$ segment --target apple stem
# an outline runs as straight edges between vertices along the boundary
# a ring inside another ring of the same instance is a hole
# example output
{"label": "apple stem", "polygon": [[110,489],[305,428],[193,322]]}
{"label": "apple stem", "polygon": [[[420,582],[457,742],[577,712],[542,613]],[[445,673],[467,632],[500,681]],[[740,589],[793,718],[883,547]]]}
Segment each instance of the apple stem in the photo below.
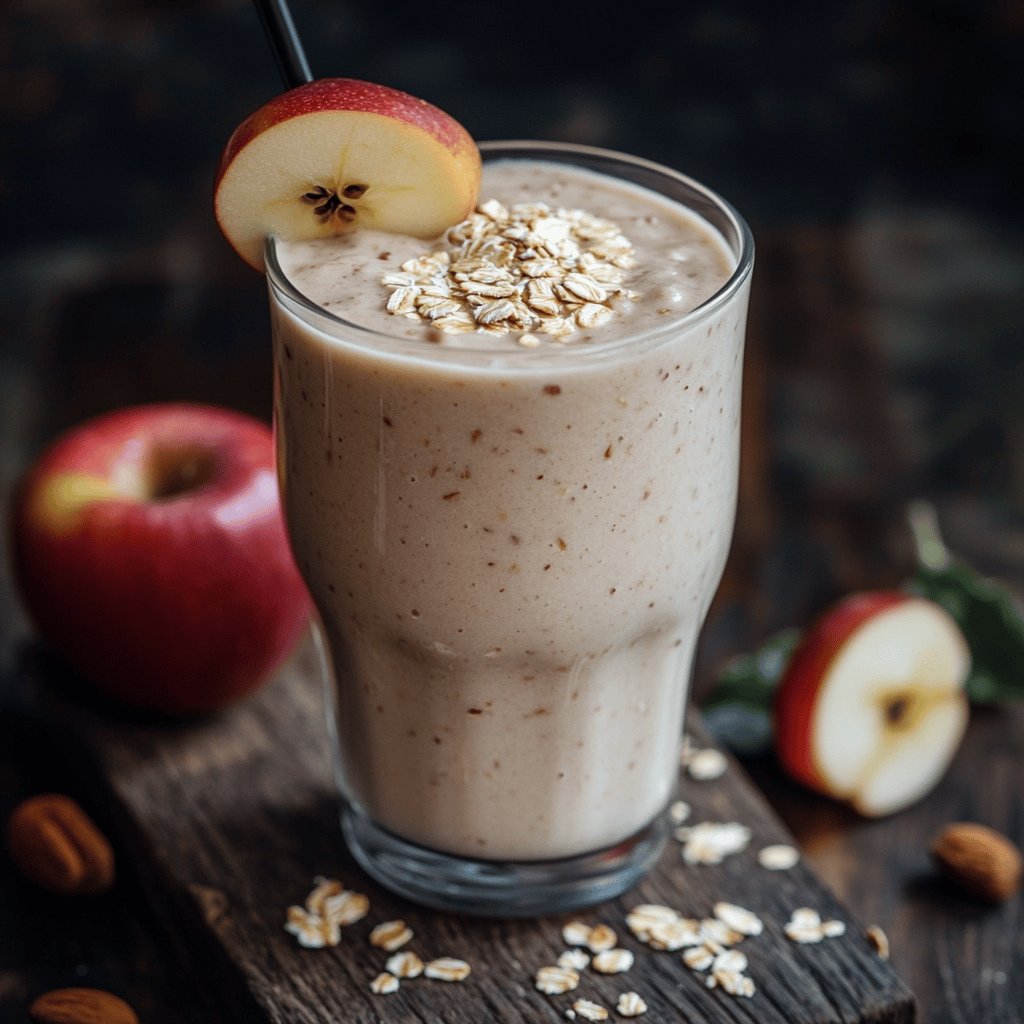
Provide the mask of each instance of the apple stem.
{"label": "apple stem", "polygon": [[919,563],[926,568],[937,571],[945,569],[951,562],[951,555],[943,541],[939,527],[937,511],[931,502],[919,499],[911,502],[907,509],[907,519],[913,538]]}
{"label": "apple stem", "polygon": [[280,72],[287,88],[293,88],[312,81],[313,77],[286,0],[254,0],[258,12]]}

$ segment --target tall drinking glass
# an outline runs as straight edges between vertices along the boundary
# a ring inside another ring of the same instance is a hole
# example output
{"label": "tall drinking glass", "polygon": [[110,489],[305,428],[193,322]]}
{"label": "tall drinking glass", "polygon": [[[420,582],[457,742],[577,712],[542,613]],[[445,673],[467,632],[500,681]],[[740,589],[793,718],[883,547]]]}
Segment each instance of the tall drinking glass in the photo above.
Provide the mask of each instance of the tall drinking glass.
{"label": "tall drinking glass", "polygon": [[721,574],[731,538],[737,488],[742,350],[753,249],[749,229],[731,206],[692,179],[641,159],[575,145],[516,142],[482,146],[484,159],[546,161],[640,185],[690,210],[721,238],[734,266],[726,284],[700,307],[637,333],[624,319],[619,334],[598,342],[497,352],[487,341],[456,348],[364,329],[312,303],[284,276],[272,238],[266,252],[274,335],[275,423],[282,497],[294,554],[318,608],[332,668],[343,832],[356,859],[380,883],[419,902],[442,908],[509,915],[553,912],[604,900],[630,887],[655,860],[666,837],[665,811],[677,774],[680,737],[695,643]]}

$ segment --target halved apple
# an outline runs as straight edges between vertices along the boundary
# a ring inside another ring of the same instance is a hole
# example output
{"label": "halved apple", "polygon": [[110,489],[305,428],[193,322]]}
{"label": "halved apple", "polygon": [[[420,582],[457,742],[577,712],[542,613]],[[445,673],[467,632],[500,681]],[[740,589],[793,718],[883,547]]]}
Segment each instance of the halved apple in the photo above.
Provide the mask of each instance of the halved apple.
{"label": "halved apple", "polygon": [[898,592],[872,592],[852,595],[828,610],[807,632],[786,668],[775,702],[775,744],[780,762],[790,775],[819,792],[848,801],[864,816],[881,816],[895,812],[923,797],[943,775],[961,740],[968,717],[968,703],[963,688],[970,666],[970,652],[961,631],[946,611],[933,602]]}
{"label": "halved apple", "polygon": [[319,79],[279,95],[246,119],[232,134],[220,162],[215,185],[215,214],[221,229],[236,251],[255,268],[262,269],[264,238],[272,233],[291,240],[305,240],[338,234],[359,226],[430,239],[466,216],[477,202],[481,170],[480,153],[468,132],[448,114],[422,100],[386,86],[350,79]]}

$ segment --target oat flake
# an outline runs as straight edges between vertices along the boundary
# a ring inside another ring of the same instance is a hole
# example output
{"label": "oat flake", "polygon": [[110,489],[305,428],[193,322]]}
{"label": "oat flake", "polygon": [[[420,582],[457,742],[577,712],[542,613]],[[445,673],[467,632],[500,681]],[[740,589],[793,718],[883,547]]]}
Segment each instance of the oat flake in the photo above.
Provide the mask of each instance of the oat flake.
{"label": "oat flake", "polygon": [[890,955],[890,946],[888,938],[885,932],[877,925],[871,925],[865,931],[865,936],[876,951],[879,957],[884,960],[888,960]]}
{"label": "oat flake", "polygon": [[634,964],[634,954],[630,951],[619,947],[597,953],[592,960],[592,965],[595,971],[604,974],[614,974],[627,972]]}
{"label": "oat flake", "polygon": [[540,967],[535,976],[534,983],[536,989],[547,995],[559,995],[577,988],[581,977],[576,970],[568,967],[554,966],[549,966]]}
{"label": "oat flake", "polygon": [[591,930],[590,926],[582,922],[574,920],[564,925],[561,931],[562,937],[566,944],[572,946],[582,946],[587,945]]}
{"label": "oat flake", "polygon": [[386,962],[386,970],[400,979],[409,979],[418,977],[424,972],[424,964],[422,960],[416,953],[409,951],[403,951],[394,954]]}
{"label": "oat flake", "polygon": [[630,991],[620,994],[616,1007],[618,1014],[623,1017],[629,1018],[641,1016],[647,1011],[648,1007],[645,1001],[635,992]]}
{"label": "oat flake", "polygon": [[390,994],[396,992],[399,988],[399,979],[390,973],[382,972],[373,979],[370,984],[371,991],[377,994]]}
{"label": "oat flake", "polygon": [[669,808],[669,818],[672,824],[677,826],[682,824],[690,818],[691,810],[690,805],[681,800],[673,803]]}
{"label": "oat flake", "polygon": [[758,855],[758,862],[766,869],[776,871],[789,870],[797,864],[800,858],[798,850],[788,844],[775,844],[763,848]]}
{"label": "oat flake", "polygon": [[450,957],[442,957],[430,961],[425,965],[424,974],[427,978],[447,982],[461,982],[472,972],[469,964],[461,959]]}
{"label": "oat flake", "polygon": [[697,752],[690,757],[687,767],[687,771],[692,778],[699,781],[710,781],[718,778],[724,774],[728,766],[727,758],[718,750],[711,747]]}
{"label": "oat flake", "polygon": [[574,948],[563,952],[557,959],[556,963],[559,967],[571,969],[577,971],[583,971],[590,963],[590,959],[589,955],[579,948]]}
{"label": "oat flake", "polygon": [[617,943],[617,935],[607,924],[599,924],[591,929],[585,943],[592,953],[599,953],[614,948]]}
{"label": "oat flake", "polygon": [[374,946],[392,952],[409,942],[413,937],[413,932],[402,919],[380,923],[370,932],[370,943]]}
{"label": "oat flake", "polygon": [[591,1001],[583,999],[578,999],[572,1004],[572,1008],[578,1016],[590,1021],[603,1021],[608,1019],[609,1014],[607,1009],[600,1005]]}
{"label": "oat flake", "polygon": [[736,905],[721,901],[715,904],[713,911],[716,918],[734,931],[746,936],[753,936],[761,934],[763,930],[763,922],[752,912]]}

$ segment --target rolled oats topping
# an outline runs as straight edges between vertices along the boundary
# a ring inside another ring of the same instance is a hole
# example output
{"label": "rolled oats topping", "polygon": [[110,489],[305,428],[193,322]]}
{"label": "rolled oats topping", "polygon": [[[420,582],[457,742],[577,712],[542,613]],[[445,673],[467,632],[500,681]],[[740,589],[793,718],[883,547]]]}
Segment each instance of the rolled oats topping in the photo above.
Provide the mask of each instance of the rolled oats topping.
{"label": "rolled oats topping", "polygon": [[562,994],[577,988],[580,980],[580,975],[576,970],[568,967],[554,966],[549,965],[540,968],[537,972],[534,980],[535,988],[545,994],[552,995]]}
{"label": "rolled oats topping", "polygon": [[565,951],[559,955],[556,962],[559,967],[571,969],[577,971],[583,971],[590,963],[590,956],[581,949],[576,948]]}
{"label": "rolled oats topping", "polygon": [[382,972],[375,977],[370,983],[371,991],[377,994],[390,994],[395,992],[399,989],[400,983],[398,978],[391,974],[386,972]]}
{"label": "rolled oats topping", "polygon": [[623,1017],[629,1018],[641,1016],[647,1011],[648,1007],[646,1003],[638,993],[630,991],[621,994],[618,999],[616,1006],[617,1013]]}
{"label": "rolled oats topping", "polygon": [[603,1021],[608,1019],[609,1013],[606,1008],[592,1001],[583,999],[578,999],[572,1004],[572,1008],[578,1016],[588,1021]]}
{"label": "rolled oats topping", "polygon": [[523,347],[538,347],[541,334],[562,341],[578,331],[599,327],[615,318],[618,299],[637,297],[623,285],[627,272],[635,263],[634,249],[615,224],[579,209],[552,208],[542,203],[522,203],[507,207],[493,199],[481,203],[467,219],[448,230],[445,241],[449,247],[402,263],[400,272],[389,270],[380,282],[392,290],[386,301],[387,311],[397,316],[430,321],[444,333],[464,333],[486,329],[488,333],[523,332]]}
{"label": "rolled oats topping", "polygon": [[797,864],[800,858],[799,850],[787,844],[775,844],[764,847],[758,854],[758,862],[766,869],[776,871],[789,870]]}
{"label": "rolled oats topping", "polygon": [[370,932],[370,943],[374,946],[392,952],[409,942],[413,937],[413,932],[402,919],[380,923]]}
{"label": "rolled oats topping", "polygon": [[627,972],[634,964],[634,954],[630,951],[619,947],[597,953],[592,960],[592,965],[595,971],[604,974],[614,974]]}
{"label": "rolled oats topping", "polygon": [[447,982],[461,982],[471,974],[471,966],[463,960],[452,957],[441,957],[430,961],[425,965],[424,974],[427,978]]}
{"label": "rolled oats topping", "polygon": [[422,960],[416,953],[409,951],[401,951],[391,956],[385,963],[387,971],[399,978],[408,979],[419,977],[424,972],[424,964]]}

